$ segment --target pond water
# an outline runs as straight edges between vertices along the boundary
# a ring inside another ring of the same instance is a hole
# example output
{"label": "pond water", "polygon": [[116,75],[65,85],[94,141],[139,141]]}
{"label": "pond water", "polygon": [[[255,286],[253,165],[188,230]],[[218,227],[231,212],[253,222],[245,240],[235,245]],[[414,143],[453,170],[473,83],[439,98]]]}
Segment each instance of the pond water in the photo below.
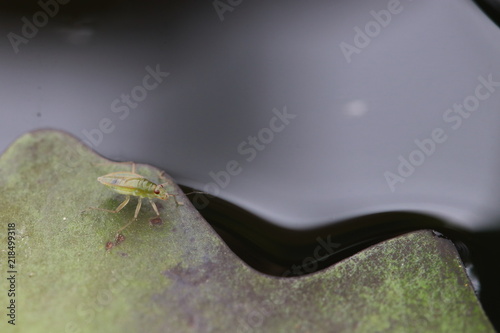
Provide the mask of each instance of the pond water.
{"label": "pond water", "polygon": [[327,259],[309,266],[319,269],[373,243],[410,230],[432,228],[468,245],[469,256],[480,274],[482,300],[500,299],[492,260],[499,255],[500,206],[500,29],[474,2],[465,0],[427,1],[321,1],[313,3],[221,1],[192,4],[176,1],[161,3],[136,3],[131,1],[53,3],[49,6],[16,4],[0,5],[0,29],[3,36],[0,51],[0,114],[0,152],[26,131],[42,128],[66,130],[109,159],[149,163],[168,171],[182,186],[208,192],[214,196],[194,195],[190,198],[238,254],[255,267],[270,274],[287,274],[287,267],[308,258],[319,242],[329,242],[332,251]]}

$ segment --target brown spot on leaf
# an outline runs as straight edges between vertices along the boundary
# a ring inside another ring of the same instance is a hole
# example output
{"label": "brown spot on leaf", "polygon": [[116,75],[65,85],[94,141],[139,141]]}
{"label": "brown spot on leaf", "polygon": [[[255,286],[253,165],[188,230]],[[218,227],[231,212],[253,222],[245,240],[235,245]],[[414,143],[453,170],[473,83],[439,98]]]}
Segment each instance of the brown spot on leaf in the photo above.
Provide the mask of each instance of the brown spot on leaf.
{"label": "brown spot on leaf", "polygon": [[115,239],[116,245],[120,244],[121,243],[125,240],[125,236],[122,234],[118,234]]}
{"label": "brown spot on leaf", "polygon": [[163,223],[162,219],[160,218],[162,217],[156,217],[149,220],[150,225],[155,226],[162,225]]}

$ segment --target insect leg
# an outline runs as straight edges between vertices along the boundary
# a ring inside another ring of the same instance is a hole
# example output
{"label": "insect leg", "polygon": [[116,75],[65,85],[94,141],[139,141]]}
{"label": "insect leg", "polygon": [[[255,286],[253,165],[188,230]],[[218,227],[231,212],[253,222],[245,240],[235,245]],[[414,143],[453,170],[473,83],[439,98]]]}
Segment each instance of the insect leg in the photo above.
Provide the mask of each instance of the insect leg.
{"label": "insect leg", "polygon": [[127,228],[131,223],[135,221],[135,219],[133,219],[117,231],[117,236],[120,235],[120,232]]}
{"label": "insect leg", "polygon": [[170,194],[168,195],[173,197],[175,201],[177,206],[185,205],[183,203],[178,201],[176,195],[172,194]]}
{"label": "insect leg", "polygon": [[89,209],[92,209],[105,211],[115,213],[117,213],[125,207],[128,203],[130,199],[130,196],[126,196],[125,200],[114,210],[110,210],[97,207],[89,207]]}
{"label": "insect leg", "polygon": [[149,199],[149,201],[151,204],[154,210],[158,217],[160,215],[156,205],[154,201],[151,199]]}
{"label": "insect leg", "polygon": [[138,214],[140,210],[142,203],[142,198],[140,197],[138,197],[138,203],[135,211],[134,218],[135,219],[137,219]]}
{"label": "insect leg", "polygon": [[175,183],[170,179],[166,177],[166,175],[165,171],[161,170],[163,171],[158,172],[158,176],[163,182],[162,186],[163,185],[169,185],[170,187],[174,187],[175,185]]}
{"label": "insect leg", "polygon": [[159,178],[165,180],[163,181],[168,181],[168,178],[164,175],[166,175],[165,171],[161,170],[160,172],[159,170],[158,176]]}
{"label": "insect leg", "polygon": [[[118,230],[116,238],[117,237],[121,234],[119,233],[125,229],[137,219],[138,214],[141,207],[142,202],[142,198],[138,197],[138,203],[135,211],[134,218],[129,222]],[[129,196],[126,197],[129,199]]]}
{"label": "insect leg", "polygon": [[[165,187],[168,190],[174,190],[176,187],[176,183],[175,185],[174,181],[166,177],[166,175],[165,171],[160,171],[159,174],[159,178],[163,180],[164,181],[161,185]],[[172,194],[169,193],[169,196],[173,196],[177,206],[185,205],[182,202],[178,201],[176,195]],[[188,193],[183,193],[186,195],[197,193],[208,195],[210,194],[202,191],[193,191]]]}
{"label": "insect leg", "polygon": [[122,164],[126,164],[131,165],[132,171],[130,172],[135,173],[136,173],[136,167],[135,162],[131,161],[126,161],[128,162],[115,162],[113,163]]}

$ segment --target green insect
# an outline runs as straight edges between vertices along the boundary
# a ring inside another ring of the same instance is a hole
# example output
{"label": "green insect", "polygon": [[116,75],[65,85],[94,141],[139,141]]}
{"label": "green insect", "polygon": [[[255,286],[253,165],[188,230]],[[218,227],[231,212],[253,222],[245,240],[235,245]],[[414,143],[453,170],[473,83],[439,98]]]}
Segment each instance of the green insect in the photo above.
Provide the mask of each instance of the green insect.
{"label": "green insect", "polygon": [[126,196],[125,200],[114,210],[110,210],[96,207],[89,207],[89,209],[93,209],[116,213],[122,210],[129,202],[132,195],[138,197],[138,201],[133,220],[119,230],[117,235],[131,223],[137,219],[142,203],[142,198],[148,198],[150,203],[158,217],[160,215],[157,207],[153,199],[157,199],[165,201],[169,199],[170,196],[174,198],[177,206],[184,205],[180,202],[179,202],[174,194],[169,194],[165,188],[166,184],[171,186],[172,182],[165,178],[162,171],[159,176],[167,182],[158,185],[143,176],[136,173],[135,163],[131,162],[122,162],[128,164],[132,164],[132,171],[130,172],[123,171],[110,173],[97,178],[98,181],[118,193]]}

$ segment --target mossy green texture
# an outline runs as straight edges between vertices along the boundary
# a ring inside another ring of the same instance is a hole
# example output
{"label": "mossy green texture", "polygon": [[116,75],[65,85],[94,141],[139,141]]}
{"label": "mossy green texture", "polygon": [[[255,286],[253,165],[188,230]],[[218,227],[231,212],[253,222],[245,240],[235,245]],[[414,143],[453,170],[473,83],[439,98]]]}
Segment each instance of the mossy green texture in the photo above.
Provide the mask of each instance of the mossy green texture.
{"label": "mossy green texture", "polygon": [[[250,268],[234,255],[183,195],[179,197],[186,205],[177,207],[173,201],[161,202],[162,225],[152,227],[148,220],[156,214],[145,200],[137,221],[124,231],[127,240],[108,251],[104,250],[106,242],[113,239],[116,231],[133,217],[136,199],[118,214],[94,210],[84,211],[90,205],[113,210],[124,198],[97,182],[96,177],[114,171],[129,170],[126,165],[108,163],[67,134],[56,131],[38,131],[21,136],[0,158],[1,283],[1,332],[328,332],[494,332],[474,294],[455,249],[449,241],[435,237],[428,231],[415,232],[381,243],[327,269],[311,275],[295,278],[277,278],[264,275]],[[8,223],[16,223],[16,326],[7,323],[6,237]],[[138,172],[157,182],[158,169],[138,164]],[[173,192],[182,193],[174,185]]]}

